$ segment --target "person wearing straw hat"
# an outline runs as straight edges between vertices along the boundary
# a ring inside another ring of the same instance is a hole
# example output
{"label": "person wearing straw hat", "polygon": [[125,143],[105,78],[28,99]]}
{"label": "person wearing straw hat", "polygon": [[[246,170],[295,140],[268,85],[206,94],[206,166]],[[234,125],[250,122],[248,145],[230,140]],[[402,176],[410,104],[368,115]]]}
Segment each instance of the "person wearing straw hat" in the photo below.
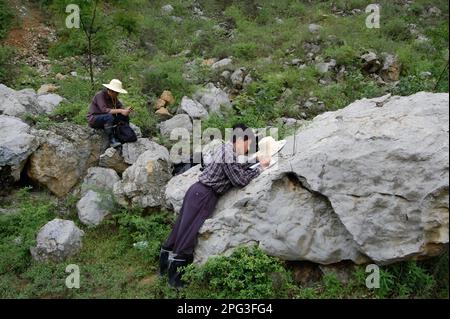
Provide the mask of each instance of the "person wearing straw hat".
{"label": "person wearing straw hat", "polygon": [[122,82],[116,79],[112,79],[109,84],[102,84],[105,88],[94,96],[87,115],[88,123],[90,127],[98,129],[104,129],[109,139],[110,147],[117,147],[121,145],[114,135],[113,127],[120,121],[130,122],[128,116],[132,112],[133,108],[124,108],[122,103],[117,99],[120,93],[126,94],[128,93],[122,86]]}

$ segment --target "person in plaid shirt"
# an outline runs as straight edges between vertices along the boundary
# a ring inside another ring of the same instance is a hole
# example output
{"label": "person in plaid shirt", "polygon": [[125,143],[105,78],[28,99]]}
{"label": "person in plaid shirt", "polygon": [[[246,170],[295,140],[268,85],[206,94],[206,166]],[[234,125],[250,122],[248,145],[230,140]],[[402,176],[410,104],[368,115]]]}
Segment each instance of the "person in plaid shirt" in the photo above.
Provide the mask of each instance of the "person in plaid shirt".
{"label": "person in plaid shirt", "polygon": [[247,155],[251,144],[257,142],[253,133],[244,123],[233,126],[232,140],[222,145],[215,153],[211,162],[205,165],[202,172],[199,176],[199,180],[190,187],[185,195],[180,213],[171,233],[161,248],[160,257],[160,271],[161,277],[168,272],[170,286],[178,288],[184,285],[181,279],[182,273],[179,268],[193,262],[193,253],[197,240],[198,231],[206,219],[211,216],[220,196],[233,187],[243,187],[249,184],[252,179],[259,175],[261,171],[268,167],[271,158],[257,158],[261,165],[255,169],[249,168],[254,163],[241,163],[237,161],[239,156]]}

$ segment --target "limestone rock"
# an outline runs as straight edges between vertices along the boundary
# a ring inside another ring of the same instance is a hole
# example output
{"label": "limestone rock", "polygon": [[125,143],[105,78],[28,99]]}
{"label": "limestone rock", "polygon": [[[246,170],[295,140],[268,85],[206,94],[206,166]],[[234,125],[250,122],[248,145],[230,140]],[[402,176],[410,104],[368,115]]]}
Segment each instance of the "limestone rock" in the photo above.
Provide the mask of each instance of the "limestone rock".
{"label": "limestone rock", "polygon": [[189,98],[185,95],[182,99],[180,107],[180,112],[188,114],[192,119],[199,119],[204,118],[208,116],[208,112],[207,111],[203,106],[202,104]]}
{"label": "limestone rock", "polygon": [[77,253],[82,248],[82,237],[84,236],[84,232],[75,225],[73,221],[60,219],[56,218],[42,227],[39,232],[36,239],[37,245],[30,250],[34,260],[43,262],[44,261],[50,261],[60,262]]}
{"label": "limestone rock", "polygon": [[0,115],[0,180],[2,185],[6,185],[19,180],[20,178],[20,174],[28,158],[36,149],[39,146],[38,141],[30,132],[30,128],[28,125],[18,118],[4,115]]}
{"label": "limestone rock", "polygon": [[127,207],[133,207],[150,208],[159,207],[164,204],[164,192],[165,186],[171,177],[172,166],[169,160],[169,151],[163,146],[159,145],[153,150],[149,150],[140,155],[134,164],[125,170],[122,176],[122,180],[118,182],[114,185],[114,194],[117,201],[120,205]]}
{"label": "limestone rock", "polygon": [[[122,174],[129,166],[124,160],[117,149],[110,147],[104,153],[100,155],[99,162],[99,166],[101,167],[110,168],[116,171],[117,173]],[[128,144],[123,144],[126,145]]]}
{"label": "limestone rock", "polygon": [[27,114],[35,115],[44,114],[49,114],[59,105],[63,98],[55,94],[51,94],[37,95],[33,89],[25,89],[17,91],[10,88],[0,83],[0,114],[21,117]]}
{"label": "limestone rock", "polygon": [[88,226],[96,226],[100,224],[107,215],[109,215],[114,207],[113,197],[112,193],[93,191],[95,190],[89,190],[79,201],[76,205],[79,219],[84,224]]}
{"label": "limestone rock", "polygon": [[226,92],[225,92],[219,88],[215,87],[213,83],[208,83],[205,88],[200,89],[194,94],[193,98],[199,102],[207,109],[209,113],[213,112],[214,113],[219,113],[222,107],[229,109],[232,107],[231,103]]}
{"label": "limestone rock", "polygon": [[[432,93],[420,92],[407,97],[391,96],[359,100],[340,110],[319,115],[287,139],[287,143],[280,153],[278,164],[262,173],[243,189],[233,189],[220,198],[212,217],[205,222],[201,229],[195,256],[196,262],[203,262],[210,256],[228,254],[239,245],[256,244],[268,254],[287,260],[306,260],[322,264],[332,264],[348,259],[356,263],[372,262],[387,264],[403,260],[429,257],[442,253],[448,245],[449,233],[449,126],[448,93]],[[166,202],[177,211],[186,190],[198,177],[198,166],[170,180],[166,189]]]}
{"label": "limestone rock", "polygon": [[168,120],[161,123],[160,125],[160,129],[161,135],[170,138],[172,131],[175,133],[178,131],[180,132],[182,131],[178,129],[185,129],[189,132],[191,133],[193,128],[191,120],[188,114],[177,114],[172,118]]}
{"label": "limestone rock", "polygon": [[105,151],[108,146],[107,138],[102,133],[88,127],[70,123],[57,123],[48,130],[32,130],[32,134],[38,138],[40,145],[30,157],[27,173],[30,179],[40,184],[44,185],[57,196],[61,197],[69,193],[69,192],[85,174],[88,168],[92,166],[97,166],[100,155]]}

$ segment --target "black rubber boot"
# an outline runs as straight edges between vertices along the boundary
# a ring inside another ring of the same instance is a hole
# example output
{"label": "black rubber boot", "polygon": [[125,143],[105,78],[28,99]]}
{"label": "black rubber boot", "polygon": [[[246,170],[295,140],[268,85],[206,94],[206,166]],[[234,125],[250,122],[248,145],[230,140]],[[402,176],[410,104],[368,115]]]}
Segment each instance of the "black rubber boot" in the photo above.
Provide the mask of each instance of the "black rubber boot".
{"label": "black rubber boot", "polygon": [[109,140],[110,146],[111,147],[115,148],[122,145],[121,144],[116,138],[115,139],[113,128],[114,126],[105,125],[104,128],[105,132],[107,135]]}
{"label": "black rubber boot", "polygon": [[168,270],[169,284],[172,288],[182,288],[187,284],[181,279],[184,272],[181,268],[188,265],[193,262],[193,255],[185,256],[176,255],[169,257],[169,266]]}
{"label": "black rubber boot", "polygon": [[160,252],[159,261],[159,270],[160,276],[163,276],[168,273],[167,272],[169,267],[169,256],[171,252],[172,251],[166,250],[168,249],[161,248]]}

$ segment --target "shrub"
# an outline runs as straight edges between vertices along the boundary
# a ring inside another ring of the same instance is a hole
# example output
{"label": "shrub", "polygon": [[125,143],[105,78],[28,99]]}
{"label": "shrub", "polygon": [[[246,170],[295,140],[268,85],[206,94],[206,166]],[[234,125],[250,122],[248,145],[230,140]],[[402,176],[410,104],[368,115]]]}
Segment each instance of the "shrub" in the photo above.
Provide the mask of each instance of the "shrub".
{"label": "shrub", "polygon": [[239,247],[228,257],[223,256],[210,258],[203,266],[197,266],[193,264],[188,266],[183,278],[189,283],[185,293],[188,298],[287,298],[291,293],[294,288],[290,274],[277,259],[267,256],[263,251],[256,247]]}
{"label": "shrub", "polygon": [[14,17],[14,16],[9,6],[5,0],[0,0],[0,40],[4,38],[5,37]]}
{"label": "shrub", "polygon": [[13,59],[15,54],[15,52],[14,48],[6,46],[0,45],[0,83],[4,83],[7,84],[13,81],[17,72],[17,68],[16,67],[13,63]]}

